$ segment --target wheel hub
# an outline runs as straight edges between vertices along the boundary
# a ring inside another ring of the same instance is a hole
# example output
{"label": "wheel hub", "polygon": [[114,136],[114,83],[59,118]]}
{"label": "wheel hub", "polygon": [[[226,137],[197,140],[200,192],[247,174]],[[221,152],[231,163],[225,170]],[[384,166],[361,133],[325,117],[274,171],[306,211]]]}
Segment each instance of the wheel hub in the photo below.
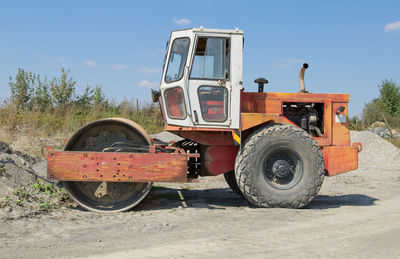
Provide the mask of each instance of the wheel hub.
{"label": "wheel hub", "polygon": [[274,175],[278,177],[283,178],[287,176],[291,173],[291,169],[290,165],[287,161],[283,160],[278,160],[273,164],[272,171]]}

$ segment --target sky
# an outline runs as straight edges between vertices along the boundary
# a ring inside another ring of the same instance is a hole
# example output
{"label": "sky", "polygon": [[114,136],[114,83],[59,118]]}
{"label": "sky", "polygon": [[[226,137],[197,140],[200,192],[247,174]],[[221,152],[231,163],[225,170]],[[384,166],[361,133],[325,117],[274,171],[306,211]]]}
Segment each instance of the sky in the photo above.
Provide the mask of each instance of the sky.
{"label": "sky", "polygon": [[252,81],[259,77],[265,77],[270,82],[264,89],[271,92],[298,92],[298,73],[302,63],[307,62],[310,66],[305,75],[306,89],[314,93],[350,93],[350,116],[361,114],[364,104],[379,96],[378,86],[383,79],[392,79],[400,84],[400,1],[271,1],[221,1],[215,0],[187,1],[72,1],[6,1],[0,0],[0,101],[10,97],[9,78],[16,75],[18,67],[50,78],[60,75],[62,67],[71,70],[70,74],[77,83],[77,91],[81,92],[88,85],[100,85],[108,98],[118,101],[125,99],[138,99],[142,102],[151,102],[150,89],[159,87],[166,43],[172,30],[202,26],[206,28],[233,29],[237,27],[244,31],[243,83],[246,91],[257,91],[257,85]]}

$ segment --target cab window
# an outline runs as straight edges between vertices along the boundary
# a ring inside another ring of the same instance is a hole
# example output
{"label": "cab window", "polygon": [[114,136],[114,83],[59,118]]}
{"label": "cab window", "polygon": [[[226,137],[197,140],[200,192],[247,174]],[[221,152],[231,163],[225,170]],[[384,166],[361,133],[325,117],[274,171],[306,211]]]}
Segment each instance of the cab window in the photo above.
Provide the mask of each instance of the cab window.
{"label": "cab window", "polygon": [[186,62],[189,46],[190,42],[189,38],[178,38],[173,41],[171,49],[171,52],[169,56],[167,71],[165,77],[165,81],[166,83],[170,83],[175,81],[179,81],[183,76],[184,69]]}
{"label": "cab window", "polygon": [[227,98],[228,96],[227,89],[223,87],[207,86],[201,86],[198,90],[199,99],[201,108],[201,113],[204,121],[213,122],[221,122],[226,120],[228,111],[227,106]]}
{"label": "cab window", "polygon": [[224,80],[229,79],[229,56],[230,50],[229,39],[225,38],[213,38],[199,37],[196,45],[195,56],[193,60],[192,68],[190,76],[191,79],[203,79],[220,80]]}

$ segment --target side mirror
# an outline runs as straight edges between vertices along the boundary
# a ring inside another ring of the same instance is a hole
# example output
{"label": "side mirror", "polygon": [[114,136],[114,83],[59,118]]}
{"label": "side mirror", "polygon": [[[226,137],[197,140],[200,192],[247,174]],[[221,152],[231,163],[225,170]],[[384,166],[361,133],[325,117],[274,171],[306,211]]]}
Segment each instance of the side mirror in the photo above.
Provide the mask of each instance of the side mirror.
{"label": "side mirror", "polygon": [[344,112],[345,111],[345,107],[343,106],[341,106],[337,108],[336,113],[336,114],[340,114]]}

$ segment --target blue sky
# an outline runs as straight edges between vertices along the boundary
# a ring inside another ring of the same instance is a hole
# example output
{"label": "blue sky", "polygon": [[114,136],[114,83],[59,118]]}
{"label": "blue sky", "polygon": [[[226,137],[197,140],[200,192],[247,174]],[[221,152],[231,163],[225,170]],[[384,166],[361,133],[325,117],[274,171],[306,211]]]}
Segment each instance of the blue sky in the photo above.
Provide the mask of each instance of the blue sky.
{"label": "blue sky", "polygon": [[9,77],[15,75],[19,67],[49,77],[59,75],[61,67],[71,69],[71,76],[78,82],[77,91],[82,91],[87,84],[101,85],[108,98],[119,101],[125,98],[138,98],[143,102],[150,101],[150,87],[158,88],[164,54],[165,44],[172,30],[193,27],[232,29],[238,27],[245,32],[244,65],[243,76],[245,89],[256,91],[257,87],[252,81],[258,77],[265,77],[270,81],[265,90],[276,92],[298,92],[298,71],[301,64],[306,61],[310,66],[306,74],[306,87],[311,92],[336,93],[350,93],[350,115],[361,113],[364,103],[378,96],[378,85],[385,77],[400,82],[400,1],[219,1],[215,0],[189,1],[0,1],[0,100],[9,97]]}

